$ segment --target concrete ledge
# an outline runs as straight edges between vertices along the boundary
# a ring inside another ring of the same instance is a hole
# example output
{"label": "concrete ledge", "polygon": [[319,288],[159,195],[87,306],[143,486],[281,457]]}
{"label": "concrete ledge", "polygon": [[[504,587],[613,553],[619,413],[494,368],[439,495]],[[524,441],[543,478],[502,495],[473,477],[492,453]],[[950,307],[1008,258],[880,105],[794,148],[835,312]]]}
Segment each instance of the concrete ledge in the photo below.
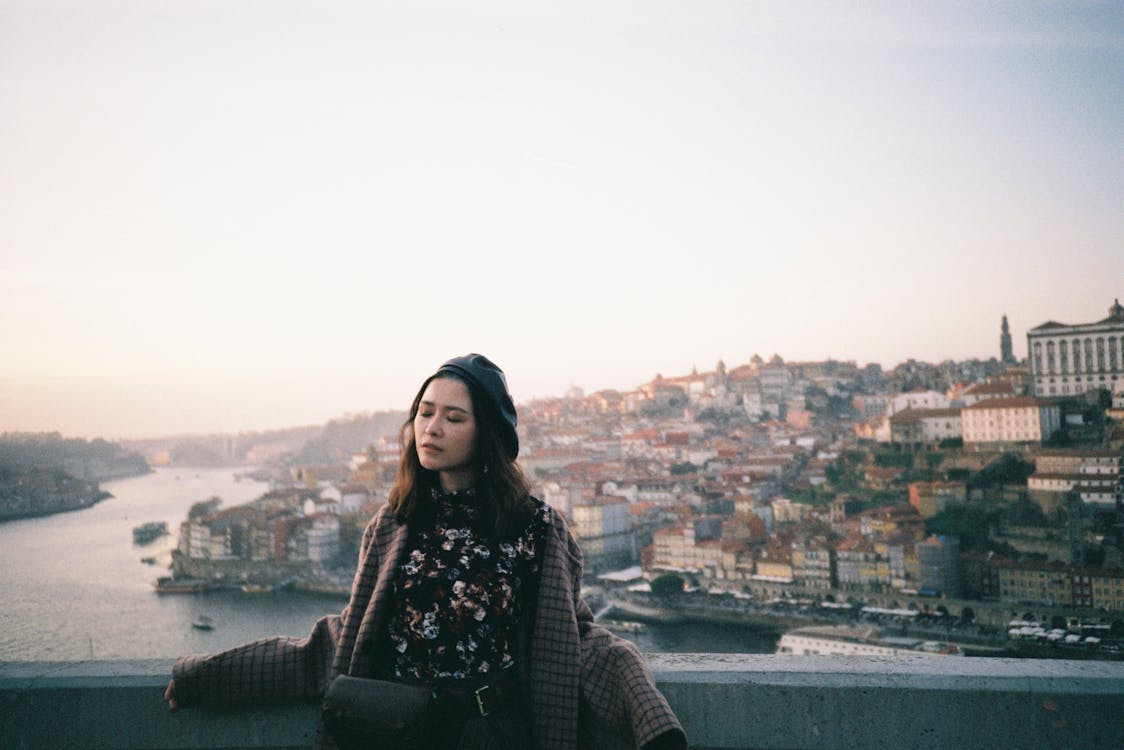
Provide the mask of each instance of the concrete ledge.
{"label": "concrete ledge", "polygon": [[[901,658],[700,654],[661,654],[648,657],[658,682],[685,725],[694,748],[804,750],[868,748],[1025,748],[1029,749],[1124,748],[1124,662],[996,659],[921,656]],[[151,748],[155,750],[294,748],[311,746],[318,708],[314,703],[235,711],[184,711],[170,715],[161,698],[171,667],[170,660],[0,663],[0,749],[23,750],[42,748]],[[600,737],[598,750],[615,750],[620,744]]]}

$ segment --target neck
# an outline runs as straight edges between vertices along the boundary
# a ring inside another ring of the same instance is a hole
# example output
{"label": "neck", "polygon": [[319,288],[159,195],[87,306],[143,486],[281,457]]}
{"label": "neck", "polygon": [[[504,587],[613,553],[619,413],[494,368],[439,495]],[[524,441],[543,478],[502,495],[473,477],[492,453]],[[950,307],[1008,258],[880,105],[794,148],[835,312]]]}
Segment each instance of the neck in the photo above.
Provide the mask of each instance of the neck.
{"label": "neck", "polygon": [[476,473],[474,469],[466,469],[462,470],[447,472],[439,472],[439,480],[441,488],[444,492],[449,493],[461,491],[474,487],[477,482]]}

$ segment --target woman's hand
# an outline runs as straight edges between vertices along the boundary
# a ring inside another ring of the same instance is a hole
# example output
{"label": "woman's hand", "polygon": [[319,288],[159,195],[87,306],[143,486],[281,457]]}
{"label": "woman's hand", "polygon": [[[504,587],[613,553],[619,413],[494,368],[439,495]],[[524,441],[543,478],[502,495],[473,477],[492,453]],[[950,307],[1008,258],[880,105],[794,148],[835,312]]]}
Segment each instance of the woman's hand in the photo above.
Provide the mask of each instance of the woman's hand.
{"label": "woman's hand", "polygon": [[175,692],[174,679],[171,679],[164,693],[164,699],[169,705],[169,711],[174,712],[178,711],[179,706],[177,701]]}

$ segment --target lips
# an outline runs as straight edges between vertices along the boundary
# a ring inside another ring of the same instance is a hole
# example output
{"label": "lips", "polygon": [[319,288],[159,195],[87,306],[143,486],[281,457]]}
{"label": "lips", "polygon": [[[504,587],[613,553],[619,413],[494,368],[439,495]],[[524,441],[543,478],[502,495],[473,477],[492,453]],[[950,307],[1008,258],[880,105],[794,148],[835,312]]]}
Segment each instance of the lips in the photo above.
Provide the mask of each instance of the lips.
{"label": "lips", "polygon": [[421,450],[428,453],[438,453],[442,451],[442,449],[431,444],[423,443],[421,446]]}

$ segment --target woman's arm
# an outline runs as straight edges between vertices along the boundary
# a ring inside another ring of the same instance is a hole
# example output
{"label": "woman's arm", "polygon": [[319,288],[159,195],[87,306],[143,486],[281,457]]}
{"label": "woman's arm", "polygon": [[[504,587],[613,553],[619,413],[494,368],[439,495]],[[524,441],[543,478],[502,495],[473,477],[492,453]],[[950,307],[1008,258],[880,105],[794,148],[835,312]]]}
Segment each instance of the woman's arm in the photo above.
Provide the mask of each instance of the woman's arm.
{"label": "woman's arm", "polygon": [[[353,610],[357,586],[353,583],[351,599],[340,615],[330,615],[319,619],[305,638],[277,636],[263,639],[211,655],[192,655],[179,658],[173,668],[173,677],[163,696],[172,712],[181,707],[247,705],[313,698],[323,693],[329,680],[333,657],[342,627]],[[372,563],[368,558],[379,513],[368,525],[362,540],[356,582],[365,566]]]}

